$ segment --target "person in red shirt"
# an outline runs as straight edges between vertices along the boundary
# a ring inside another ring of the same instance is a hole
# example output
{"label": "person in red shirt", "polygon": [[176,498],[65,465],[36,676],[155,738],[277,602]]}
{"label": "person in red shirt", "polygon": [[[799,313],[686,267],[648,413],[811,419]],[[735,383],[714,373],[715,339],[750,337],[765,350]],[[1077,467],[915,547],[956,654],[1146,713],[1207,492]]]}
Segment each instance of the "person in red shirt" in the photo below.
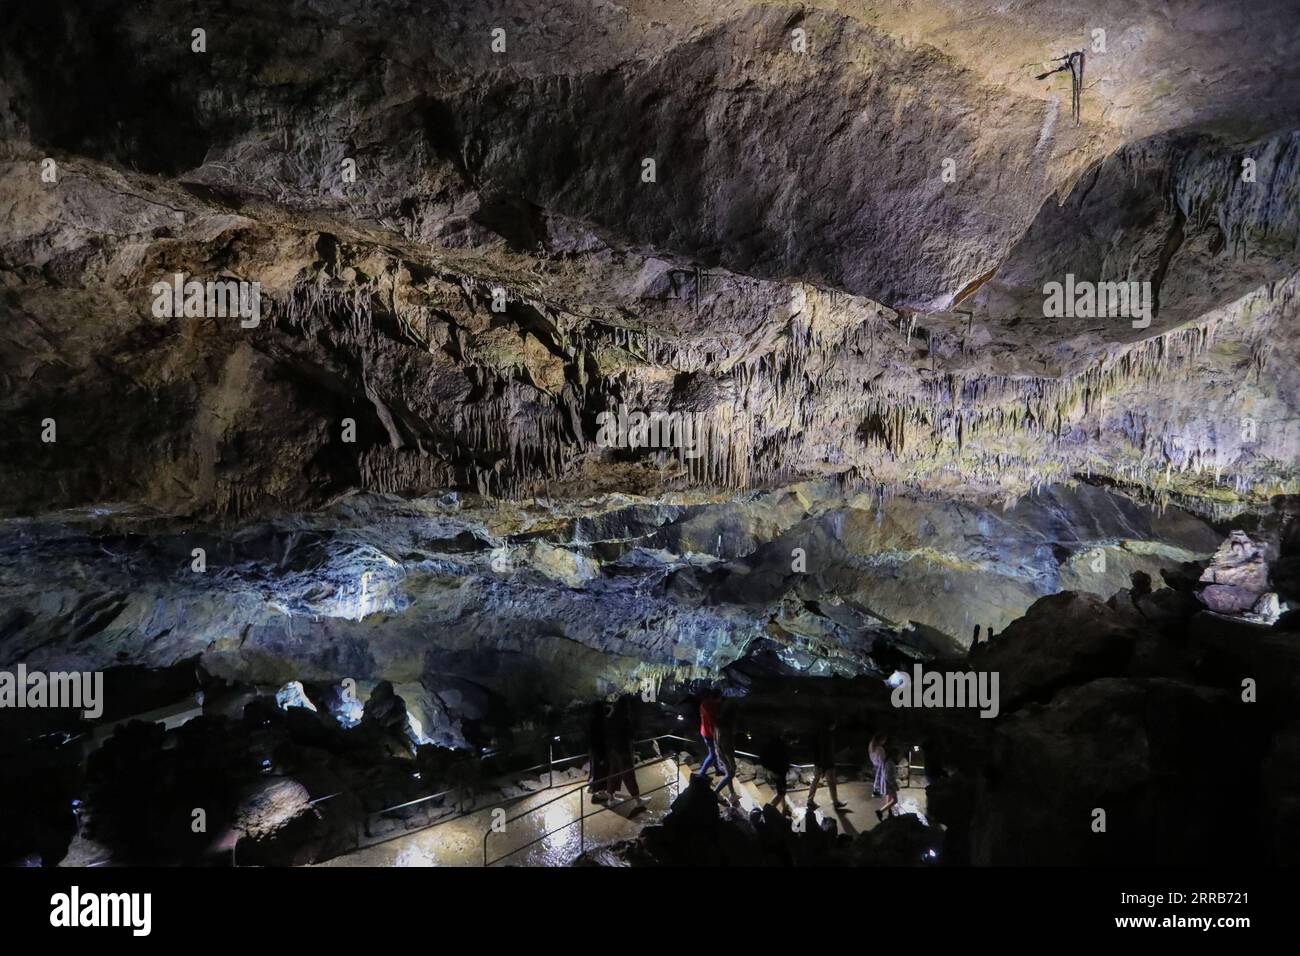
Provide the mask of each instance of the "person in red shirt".
{"label": "person in red shirt", "polygon": [[714,686],[705,691],[700,703],[700,733],[706,748],[706,756],[698,772],[700,776],[706,776],[711,765],[716,770],[722,769],[716,742],[717,734],[717,721],[722,699],[721,691]]}

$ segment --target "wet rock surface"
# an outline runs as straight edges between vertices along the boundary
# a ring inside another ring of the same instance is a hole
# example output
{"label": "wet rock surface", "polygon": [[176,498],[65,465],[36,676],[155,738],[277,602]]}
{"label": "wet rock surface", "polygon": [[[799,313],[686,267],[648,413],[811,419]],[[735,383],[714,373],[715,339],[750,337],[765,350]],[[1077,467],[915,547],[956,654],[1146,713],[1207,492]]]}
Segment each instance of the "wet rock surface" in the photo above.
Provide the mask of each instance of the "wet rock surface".
{"label": "wet rock surface", "polygon": [[8,609],[0,662],[52,669],[115,669],[129,663],[164,669],[195,658],[214,676],[276,690],[292,681],[337,687],[343,681],[392,684],[419,725],[419,742],[464,745],[463,721],[485,719],[494,709],[560,706],[614,689],[708,676],[762,654],[797,674],[887,673],[894,659],[960,652],[977,626],[999,631],[1041,596],[1072,585],[1107,599],[1137,569],[1157,574],[1162,563],[1210,554],[1219,536],[1203,522],[1173,508],[1161,513],[1083,484],[1025,499],[1009,510],[983,510],[917,499],[830,495],[808,487],[738,502],[694,497],[672,504],[618,496],[572,505],[506,507],[454,495],[419,502],[356,495],[321,513],[232,528],[196,529],[167,517],[125,509],[0,525],[0,593]]}

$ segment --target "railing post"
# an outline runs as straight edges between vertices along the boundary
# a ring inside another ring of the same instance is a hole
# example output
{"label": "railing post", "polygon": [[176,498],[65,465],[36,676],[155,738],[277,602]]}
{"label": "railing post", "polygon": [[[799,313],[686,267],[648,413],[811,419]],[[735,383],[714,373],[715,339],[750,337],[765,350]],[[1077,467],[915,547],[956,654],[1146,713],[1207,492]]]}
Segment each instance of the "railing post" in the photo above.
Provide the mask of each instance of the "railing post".
{"label": "railing post", "polygon": [[554,787],[554,741],[552,740],[548,745],[548,790]]}
{"label": "railing post", "polygon": [[581,787],[579,791],[580,804],[579,813],[580,841],[580,854],[585,852],[585,787]]}

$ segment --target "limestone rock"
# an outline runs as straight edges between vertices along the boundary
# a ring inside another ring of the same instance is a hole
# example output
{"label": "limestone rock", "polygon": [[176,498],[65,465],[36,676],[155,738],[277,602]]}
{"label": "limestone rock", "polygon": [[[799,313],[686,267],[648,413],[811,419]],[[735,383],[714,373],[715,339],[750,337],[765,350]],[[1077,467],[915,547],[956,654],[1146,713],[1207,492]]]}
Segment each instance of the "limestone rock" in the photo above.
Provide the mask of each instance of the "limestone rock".
{"label": "limestone rock", "polygon": [[1199,579],[1209,584],[1199,592],[1201,599],[1211,610],[1226,614],[1242,614],[1253,611],[1269,590],[1269,569],[1262,544],[1241,531],[1234,531],[1214,555],[1210,563]]}
{"label": "limestone rock", "polygon": [[260,783],[244,796],[237,807],[232,826],[244,836],[257,840],[268,837],[309,809],[310,795],[300,783],[291,779],[277,778]]}

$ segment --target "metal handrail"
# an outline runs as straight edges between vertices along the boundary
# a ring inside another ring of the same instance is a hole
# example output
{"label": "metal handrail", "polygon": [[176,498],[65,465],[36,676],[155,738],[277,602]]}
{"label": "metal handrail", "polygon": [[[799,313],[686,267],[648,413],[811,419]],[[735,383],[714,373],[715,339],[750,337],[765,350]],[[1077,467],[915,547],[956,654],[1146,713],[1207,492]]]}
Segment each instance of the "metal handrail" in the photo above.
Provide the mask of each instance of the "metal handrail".
{"label": "metal handrail", "polygon": [[[474,807],[460,813],[453,813],[423,825],[392,834],[368,843],[358,840],[357,850],[373,847],[485,811],[507,806],[527,798],[530,794],[519,794]],[[547,762],[512,771],[511,776],[542,770],[549,771],[549,779],[545,789],[551,789],[555,786],[554,771],[556,767],[589,757],[587,752],[556,758],[552,755]],[[367,819],[382,815],[442,797],[454,792],[454,787],[368,813]],[[633,741],[633,746],[650,743],[657,745],[664,741],[677,741],[692,747],[698,746],[698,740],[671,733],[666,733]],[[633,771],[671,759],[675,760],[677,772],[673,784],[656,787],[646,793],[654,793],[680,782],[681,762],[675,754],[658,754],[656,758],[633,767]],[[523,850],[559,830],[599,813],[585,814],[585,795],[580,804],[580,817],[524,846],[511,851],[492,863]],[[510,819],[517,819],[553,802],[572,795],[573,789]],[[312,806],[329,800],[350,791],[343,790],[310,800]],[[752,761],[760,762],[758,755],[738,750],[736,754]],[[791,769],[798,770],[814,769],[815,764],[791,764]],[[601,810],[621,806],[631,800],[625,800],[602,807]],[[582,790],[592,783],[602,781],[586,781],[577,789]],[[842,763],[838,766],[859,768],[858,764]],[[485,759],[494,753],[469,759]],[[486,839],[489,834],[485,834],[484,846],[486,859]],[[580,837],[580,845],[584,845],[584,837]],[[795,788],[794,793],[804,788]]]}
{"label": "metal handrail", "polygon": [[[534,839],[493,859],[488,859],[488,841],[492,833],[500,832],[491,825],[485,830],[483,838],[483,866],[487,867],[532,847],[576,823],[580,830],[579,852],[585,852],[585,820],[607,810],[629,803],[638,798],[631,797],[611,804],[605,804],[591,814],[586,813],[586,791],[591,786],[621,776],[622,772],[591,780],[500,822],[498,826],[504,826],[535,813],[559,801],[572,796],[575,791],[579,794],[579,812],[576,818],[543,833]],[[671,781],[644,792],[641,797],[680,785],[681,762],[676,754],[660,754],[654,758],[632,767],[633,772],[671,759],[674,763],[675,772]],[[632,742],[633,745],[653,742],[657,745],[661,740],[675,740],[688,744],[695,744],[690,740],[675,734],[665,734]],[[735,749],[734,754],[761,763],[759,755]],[[792,764],[791,769],[814,769],[816,764]],[[839,765],[857,768],[857,764],[845,763]],[[560,762],[574,758],[562,758]]]}
{"label": "metal handrail", "polygon": [[[388,807],[368,812],[368,816],[378,816],[446,796],[457,789],[453,787]],[[557,759],[553,758],[546,763],[539,764],[513,771],[512,775],[525,774],[542,769],[549,769],[552,775],[547,787],[553,786],[553,772],[555,767],[570,761],[583,758],[585,753]],[[354,790],[340,790],[309,801],[310,807],[325,802]],[[483,807],[475,807],[471,812],[508,803],[520,797],[511,797]],[[482,760],[494,754],[476,755],[470,759]],[[433,825],[445,821],[436,821]]]}
{"label": "metal handrail", "polygon": [[[547,789],[554,787],[553,772],[555,768],[569,762],[588,758],[587,752],[559,758],[555,758],[548,762],[517,770],[514,774],[524,774],[538,770],[547,769],[552,773]],[[378,816],[445,796],[453,792],[455,788],[448,789],[378,810],[370,811],[369,816]],[[634,741],[634,745],[670,739],[678,740],[689,744],[694,742],[674,734],[665,734]],[[518,796],[508,798],[480,807],[474,807],[470,812],[501,806],[522,798]],[[309,805],[313,806],[342,795],[349,791],[339,791],[309,801]],[[757,755],[737,749],[736,754],[752,761],[761,761]],[[814,769],[816,764],[790,764],[792,770],[803,770]],[[857,768],[857,764],[843,762],[836,765]],[[442,821],[436,821],[433,825]]]}
{"label": "metal handrail", "polygon": [[[501,799],[481,806],[476,805],[465,811],[452,813],[422,825],[391,834],[370,842],[363,842],[359,836],[356,848],[342,855],[388,843],[483,811],[500,808],[527,798],[533,794],[525,793]],[[509,852],[490,863],[486,862],[486,842],[491,830],[484,835],[484,850],[485,866],[499,861],[533,845],[576,822],[581,825],[586,818],[628,803],[632,798],[603,806],[593,814],[586,814],[585,794],[580,800],[580,814],[578,819],[545,834],[530,843]],[[511,776],[546,769],[550,774],[545,790],[555,787],[554,772],[556,767],[589,757],[585,752],[555,759],[552,752],[548,761],[511,772]],[[452,787],[385,808],[367,813],[366,820],[448,795],[457,789]],[[682,764],[677,754],[657,754],[656,758],[632,767],[634,771],[671,759],[677,764],[673,783],[660,786],[645,792],[651,794],[679,784]],[[663,741],[678,741],[692,748],[698,746],[699,740],[670,733],[634,740],[633,746],[650,743],[657,745]],[[308,801],[311,807],[355,790],[342,790]],[[572,795],[573,789],[506,821],[515,820],[555,801]],[[736,755],[761,764],[760,758],[752,753],[736,750]],[[814,769],[816,764],[791,764],[791,769],[798,770]],[[496,752],[467,758],[481,760],[494,756]],[[580,792],[590,785],[602,781],[587,781],[577,788]],[[843,762],[836,765],[861,769],[859,764]],[[585,827],[580,833],[580,846],[585,846]],[[797,792],[808,788],[800,787],[786,792]]]}
{"label": "metal handrail", "polygon": [[[665,789],[676,787],[680,782],[681,764],[677,754],[660,754],[652,759],[630,767],[633,772],[670,760],[674,763],[674,774],[672,780],[635,797],[630,797],[613,804],[605,804],[591,814],[586,813],[585,799],[588,787],[622,776],[623,771],[583,783],[553,798],[500,822],[501,827],[532,814],[577,792],[579,796],[579,812],[577,818],[543,833],[538,837],[489,861],[488,856],[488,840],[492,833],[498,832],[494,826],[489,826],[483,835],[483,864],[485,868],[536,845],[557,833],[575,824],[579,824],[580,836],[579,853],[585,852],[585,819],[634,801],[645,795],[653,794]],[[648,738],[633,743],[642,743],[667,738],[683,740],[675,735],[661,735],[661,738]]]}
{"label": "metal handrail", "polygon": [[[519,794],[479,806],[475,805],[466,811],[450,814],[422,825],[367,842],[358,839],[356,848],[346,852],[351,853],[381,845],[484,811],[503,807],[527,798],[530,794]],[[558,758],[551,757],[547,762],[512,771],[511,776],[546,769],[551,774],[545,789],[554,788],[554,768],[576,760],[585,759],[589,754],[582,753]],[[366,820],[445,796],[455,791],[454,787],[399,804],[366,813]],[[634,741],[634,745],[671,740],[676,740],[689,744],[693,742],[676,734],[663,734]],[[352,791],[342,790],[309,801],[311,807]],[[469,758],[482,760],[493,754]],[[658,761],[651,761],[647,766]]]}
{"label": "metal handrail", "polygon": [[[558,758],[551,757],[547,762],[538,764],[511,772],[511,777],[545,769],[551,774],[547,789],[554,786],[553,772],[556,767],[577,760],[585,759],[590,755],[586,752]],[[370,812],[371,816],[380,815],[450,794],[455,788],[449,789],[379,810]],[[675,739],[688,743],[692,742],[675,734],[664,734],[658,736],[640,739],[633,742],[633,746],[668,739]],[[522,798],[517,796],[503,799],[495,803],[473,808],[472,812],[503,805]],[[341,791],[313,801],[312,804],[330,799],[347,791]]]}

